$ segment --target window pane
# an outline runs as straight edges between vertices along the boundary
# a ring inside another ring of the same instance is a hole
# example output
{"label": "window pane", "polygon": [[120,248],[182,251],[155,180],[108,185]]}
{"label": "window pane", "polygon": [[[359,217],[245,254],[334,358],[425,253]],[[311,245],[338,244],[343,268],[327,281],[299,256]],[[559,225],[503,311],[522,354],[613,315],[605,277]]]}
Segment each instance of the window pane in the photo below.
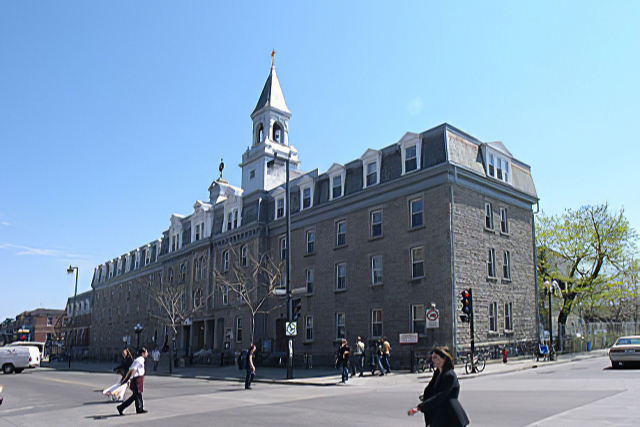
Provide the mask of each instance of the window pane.
{"label": "window pane", "polygon": [[423,208],[423,204],[422,199],[417,199],[410,202],[411,209],[411,228],[417,227],[423,225],[423,214],[422,216]]}

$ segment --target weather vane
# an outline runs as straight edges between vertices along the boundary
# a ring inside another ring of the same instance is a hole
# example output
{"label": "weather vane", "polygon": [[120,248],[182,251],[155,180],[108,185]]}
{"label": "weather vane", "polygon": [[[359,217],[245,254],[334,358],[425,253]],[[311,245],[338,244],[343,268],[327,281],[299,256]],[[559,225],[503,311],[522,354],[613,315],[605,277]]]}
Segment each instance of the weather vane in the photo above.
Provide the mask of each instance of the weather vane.
{"label": "weather vane", "polygon": [[276,54],[275,49],[272,49],[271,58],[272,56],[272,67],[274,66],[274,62],[275,54],[275,52]]}
{"label": "weather vane", "polygon": [[224,163],[222,157],[221,160],[219,167],[220,175],[220,179],[222,179],[222,174],[224,167]]}

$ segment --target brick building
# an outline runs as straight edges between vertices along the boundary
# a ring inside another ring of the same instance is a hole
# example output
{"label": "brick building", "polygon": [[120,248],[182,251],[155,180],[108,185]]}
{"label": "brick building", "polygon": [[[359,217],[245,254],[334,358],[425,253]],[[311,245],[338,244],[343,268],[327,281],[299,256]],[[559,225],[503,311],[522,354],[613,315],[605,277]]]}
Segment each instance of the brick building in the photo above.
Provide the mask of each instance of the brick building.
{"label": "brick building", "polygon": [[15,341],[25,341],[44,342],[49,346],[56,341],[55,336],[55,324],[64,314],[64,310],[54,309],[39,308],[37,309],[23,312],[19,314],[13,319],[8,319],[4,321],[2,326],[4,339],[8,342]]}
{"label": "brick building", "polygon": [[[300,172],[297,150],[289,143],[288,128],[291,117],[273,66],[253,113],[252,144],[242,156],[242,186],[232,186],[221,177],[209,186],[209,201],[195,201],[191,215],[172,215],[170,227],[156,240],[97,267],[93,281],[94,297],[92,350],[97,356],[116,353],[138,322],[144,326],[140,341],[149,346],[166,344],[167,329],[146,289],[163,281],[184,285],[187,306],[202,305],[179,328],[178,350],[187,355],[205,348],[217,353],[249,346],[250,317],[246,306],[219,284],[233,265],[245,265],[248,254],[255,258],[266,252],[279,262],[291,250],[291,287],[303,290],[294,297],[301,310],[294,351],[313,355],[316,363],[330,363],[340,338],[354,342],[357,334],[370,341],[386,335],[393,348],[393,364],[408,366],[410,350],[398,342],[400,333],[419,333],[419,342],[413,349],[445,344],[459,351],[469,346],[469,325],[459,321],[459,293],[463,289],[473,288],[476,345],[496,346],[515,341],[536,341],[538,328],[534,258],[533,206],[538,201],[529,166],[514,158],[501,142],[483,142],[445,123],[422,133],[407,132],[396,142],[381,148],[364,147],[362,156],[344,165],[334,164],[326,171]],[[284,324],[287,312],[280,297],[272,296],[255,317],[255,339],[264,356],[285,348]],[[425,310],[433,305],[439,310],[439,328],[426,329]],[[286,198],[286,159],[290,166],[290,196]],[[288,209],[291,227],[290,249],[285,241]]]}

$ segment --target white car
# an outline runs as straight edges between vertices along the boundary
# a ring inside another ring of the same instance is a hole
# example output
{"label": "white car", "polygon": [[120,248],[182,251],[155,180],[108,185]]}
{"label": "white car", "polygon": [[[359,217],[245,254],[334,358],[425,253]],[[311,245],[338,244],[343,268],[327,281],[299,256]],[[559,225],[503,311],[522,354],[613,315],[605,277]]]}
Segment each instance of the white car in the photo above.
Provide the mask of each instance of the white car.
{"label": "white car", "polygon": [[625,336],[617,339],[613,346],[609,350],[609,357],[613,368],[621,367],[626,364],[636,363],[640,362],[640,336]]}

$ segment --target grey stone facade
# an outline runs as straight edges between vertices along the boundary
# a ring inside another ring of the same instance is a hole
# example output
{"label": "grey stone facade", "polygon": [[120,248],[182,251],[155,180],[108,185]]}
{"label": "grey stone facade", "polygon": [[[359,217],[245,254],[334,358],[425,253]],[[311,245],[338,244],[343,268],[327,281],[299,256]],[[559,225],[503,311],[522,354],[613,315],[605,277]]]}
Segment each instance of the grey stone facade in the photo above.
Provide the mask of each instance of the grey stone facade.
{"label": "grey stone facade", "polygon": [[[128,338],[133,344],[132,327],[139,322],[145,326],[140,341],[150,347],[164,344],[166,328],[158,322],[157,310],[144,287],[152,282],[178,280],[191,298],[198,289],[207,297],[204,306],[179,327],[178,351],[187,356],[205,348],[220,356],[250,345],[249,313],[235,297],[224,298],[215,280],[223,268],[223,251],[244,246],[256,257],[267,251],[279,260],[281,239],[286,235],[286,218],[279,214],[278,200],[284,197],[283,163],[274,152],[295,154],[287,204],[291,217],[291,285],[293,289],[307,288],[307,271],[313,270],[312,288],[295,294],[302,307],[294,344],[296,357],[304,353],[313,355],[315,363],[332,363],[338,341],[343,335],[352,343],[358,335],[369,341],[386,335],[393,348],[392,364],[408,367],[411,351],[444,344],[461,352],[469,347],[469,324],[460,322],[459,292],[467,288],[473,289],[476,345],[497,346],[516,340],[534,342],[537,338],[537,320],[532,206],[538,201],[529,167],[511,156],[502,143],[484,143],[445,123],[420,134],[406,133],[400,141],[380,149],[368,150],[363,157],[346,164],[333,166],[327,173],[297,171],[297,151],[288,145],[288,117],[263,98],[254,112],[254,146],[243,155],[243,186],[256,176],[264,181],[249,183],[248,194],[219,178],[210,186],[210,201],[197,203],[191,216],[172,215],[172,224],[159,240],[120,258],[136,260],[139,254],[152,259],[111,277],[102,270],[122,265],[117,259],[98,267],[94,279],[95,300],[93,313],[92,354],[105,357],[117,352]],[[282,297],[273,296],[256,318],[255,339],[264,355],[284,349],[286,312]],[[424,310],[434,304],[439,311],[439,328],[425,330]],[[419,332],[418,345],[400,345],[399,334]],[[269,137],[277,120],[284,120],[277,132],[285,132],[284,138]],[[493,225],[486,227],[486,204],[491,203]],[[494,251],[493,276],[488,275],[489,251]],[[313,232],[313,250],[308,252],[308,232]],[[505,258],[510,264],[505,277]]]}

